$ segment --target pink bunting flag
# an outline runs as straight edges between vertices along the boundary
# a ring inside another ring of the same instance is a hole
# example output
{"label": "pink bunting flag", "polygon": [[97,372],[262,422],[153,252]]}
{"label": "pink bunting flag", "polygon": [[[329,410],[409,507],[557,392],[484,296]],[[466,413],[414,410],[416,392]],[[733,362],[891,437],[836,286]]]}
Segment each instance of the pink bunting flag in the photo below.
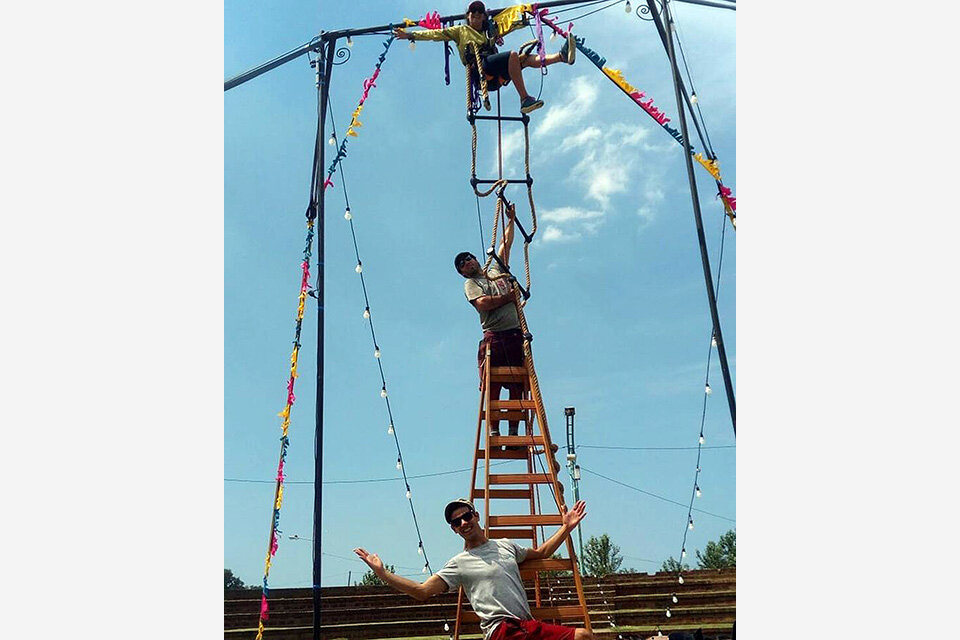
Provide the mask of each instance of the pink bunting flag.
{"label": "pink bunting flag", "polygon": [[263,620],[269,619],[268,610],[269,610],[268,603],[266,597],[262,595],[260,614],[260,618]]}
{"label": "pink bunting flag", "polygon": [[437,12],[430,13],[428,12],[424,18],[420,20],[417,24],[422,27],[429,29],[440,29],[442,26],[439,13]]}
{"label": "pink bunting flag", "polygon": [[722,185],[720,187],[720,195],[723,200],[727,203],[734,212],[736,212],[736,198],[732,196],[732,190],[729,188]]}
{"label": "pink bunting flag", "polygon": [[308,261],[304,260],[301,265],[302,270],[303,274],[301,284],[301,294],[307,290],[309,283],[309,265]]}
{"label": "pink bunting flag", "polygon": [[325,190],[328,186],[333,188],[334,184],[330,178],[328,178],[324,183],[323,188],[324,192]]}

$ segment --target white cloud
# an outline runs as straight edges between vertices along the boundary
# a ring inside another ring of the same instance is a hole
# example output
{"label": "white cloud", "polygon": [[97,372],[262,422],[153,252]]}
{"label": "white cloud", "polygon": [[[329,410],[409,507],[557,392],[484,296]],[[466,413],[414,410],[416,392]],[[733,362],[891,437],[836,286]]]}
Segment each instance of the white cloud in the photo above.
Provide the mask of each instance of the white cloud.
{"label": "white cloud", "polygon": [[568,242],[579,238],[581,234],[575,233],[568,233],[556,226],[550,225],[543,231],[542,240],[544,243],[553,242]]}
{"label": "white cloud", "polygon": [[[522,128],[509,133],[502,135],[501,145],[504,173],[506,177],[518,177],[513,174],[522,168],[522,160],[524,149],[524,138]],[[492,159],[491,171],[496,172],[498,168],[498,160],[495,153]]]}
{"label": "white cloud", "polygon": [[576,134],[565,138],[561,144],[561,150],[566,150],[587,145],[592,142],[599,141],[602,135],[602,131],[598,127],[590,126]]}
{"label": "white cloud", "polygon": [[550,134],[558,130],[577,123],[587,117],[592,110],[598,95],[597,83],[589,81],[585,76],[579,76],[571,82],[567,100],[564,104],[548,107],[534,131],[534,135],[538,137]]}
{"label": "white cloud", "polygon": [[600,211],[585,210],[572,207],[560,207],[560,208],[543,211],[540,215],[540,219],[550,222],[562,223],[577,220],[582,221],[602,217],[603,213]]}

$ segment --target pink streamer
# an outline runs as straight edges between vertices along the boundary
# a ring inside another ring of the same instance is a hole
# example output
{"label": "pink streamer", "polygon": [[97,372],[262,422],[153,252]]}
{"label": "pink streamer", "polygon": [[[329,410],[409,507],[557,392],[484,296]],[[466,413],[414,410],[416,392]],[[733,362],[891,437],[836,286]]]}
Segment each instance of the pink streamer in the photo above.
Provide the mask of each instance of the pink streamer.
{"label": "pink streamer", "polygon": [[543,73],[546,73],[544,64],[545,60],[544,43],[542,25],[541,18],[542,20],[542,14],[537,10],[538,6],[535,2],[532,6],[532,12],[535,18],[535,30],[538,42],[538,56],[541,66],[544,70]]}
{"label": "pink streamer", "polygon": [[305,260],[301,265],[302,270],[303,274],[301,284],[301,292],[305,292],[308,288],[309,282],[309,263]]}
{"label": "pink streamer", "polygon": [[370,90],[376,86],[375,82],[378,76],[380,71],[380,67],[377,67],[373,75],[369,78],[363,81],[363,86],[364,90],[360,102],[360,106],[364,103],[368,96]]}
{"label": "pink streamer", "polygon": [[269,609],[266,597],[262,595],[260,614],[260,618],[263,620],[269,619],[268,611]]}
{"label": "pink streamer", "polygon": [[323,188],[324,192],[325,190],[328,186],[333,188],[334,184],[330,178],[328,178],[324,183]]}
{"label": "pink streamer", "polygon": [[276,553],[278,549],[278,542],[275,531],[272,535],[271,548],[271,555],[276,555]]}
{"label": "pink streamer", "polygon": [[433,12],[432,14],[428,12],[424,18],[418,22],[419,26],[429,29],[439,29],[443,27],[440,20],[440,16],[438,12]]}
{"label": "pink streamer", "polygon": [[733,211],[736,212],[736,198],[732,196],[732,190],[729,188],[722,185],[720,187],[720,192],[721,197],[725,200]]}

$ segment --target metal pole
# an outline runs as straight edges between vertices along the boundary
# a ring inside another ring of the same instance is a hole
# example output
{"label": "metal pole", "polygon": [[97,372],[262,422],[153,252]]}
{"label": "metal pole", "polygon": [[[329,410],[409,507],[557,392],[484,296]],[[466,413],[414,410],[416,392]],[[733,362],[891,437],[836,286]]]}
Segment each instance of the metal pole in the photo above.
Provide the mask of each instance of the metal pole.
{"label": "metal pole", "polygon": [[[576,462],[575,440],[574,425],[575,407],[565,407],[567,443],[567,461],[574,492],[574,501],[576,502],[580,500],[579,489],[579,466]],[[582,530],[578,524],[577,530],[579,554],[579,558],[583,559]]]}
{"label": "metal pole", "polygon": [[688,177],[706,287],[713,326],[713,333],[716,341],[734,433],[736,433],[736,405],[725,349],[717,307],[698,196],[689,143],[688,130],[681,93],[680,76],[675,57],[668,0],[664,0],[664,13],[667,23],[666,28],[661,22],[653,0],[646,0],[651,14],[660,31],[666,34],[667,51],[672,73],[683,142],[684,154]]}
{"label": "metal pole", "polygon": [[317,60],[320,100],[317,137],[319,149],[314,187],[317,200],[317,281],[316,294],[318,308],[316,406],[314,505],[313,542],[313,640],[320,640],[321,614],[322,511],[323,431],[323,385],[324,363],[324,240],[324,178],[325,122],[336,39],[326,42]]}

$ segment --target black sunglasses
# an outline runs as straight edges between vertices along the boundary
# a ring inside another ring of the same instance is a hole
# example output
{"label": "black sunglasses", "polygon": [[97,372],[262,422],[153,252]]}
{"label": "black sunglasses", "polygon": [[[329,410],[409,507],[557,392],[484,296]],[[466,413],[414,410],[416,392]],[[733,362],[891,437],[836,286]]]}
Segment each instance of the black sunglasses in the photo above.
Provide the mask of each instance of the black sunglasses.
{"label": "black sunglasses", "polygon": [[458,261],[458,263],[457,267],[459,268],[463,266],[464,264],[470,260],[474,260],[478,259],[474,256],[472,255],[468,255],[463,257]]}
{"label": "black sunglasses", "polygon": [[451,526],[455,528],[460,526],[462,523],[464,524],[473,520],[477,513],[473,511],[468,511],[468,512],[456,518],[452,518],[450,522]]}

